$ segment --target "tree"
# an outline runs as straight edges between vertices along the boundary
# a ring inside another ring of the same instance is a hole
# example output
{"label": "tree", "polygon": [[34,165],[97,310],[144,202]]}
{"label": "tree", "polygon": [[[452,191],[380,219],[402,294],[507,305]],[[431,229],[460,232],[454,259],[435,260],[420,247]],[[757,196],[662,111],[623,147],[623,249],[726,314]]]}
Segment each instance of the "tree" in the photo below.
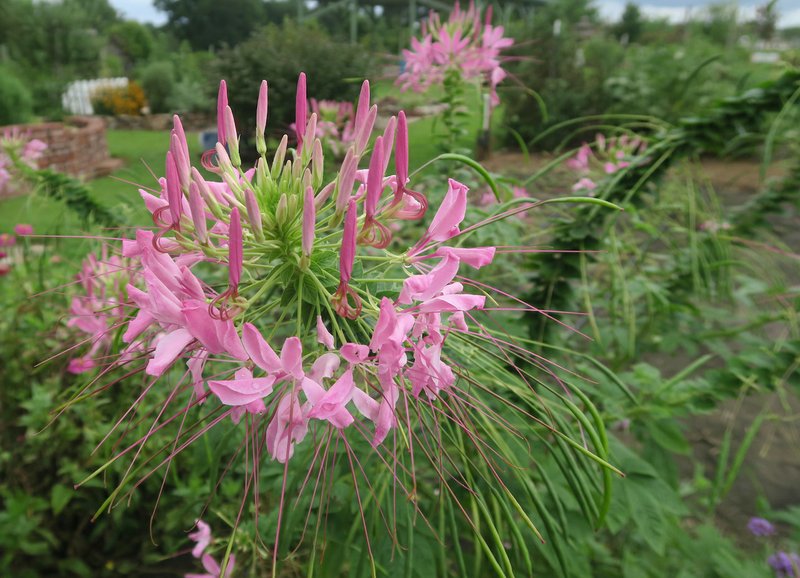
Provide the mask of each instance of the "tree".
{"label": "tree", "polygon": [[778,0],[770,0],[769,2],[757,8],[755,26],[758,37],[762,40],[769,41],[774,37],[777,26],[778,14],[776,7]]}
{"label": "tree", "polygon": [[154,4],[157,9],[167,13],[168,22],[166,26],[179,40],[187,40],[195,50],[204,50],[214,47],[220,47],[225,44],[233,46],[247,39],[256,28],[268,21],[266,4],[261,0],[227,0],[223,2],[216,0],[155,0]]}
{"label": "tree", "polygon": [[641,12],[638,6],[632,2],[628,2],[619,22],[615,27],[615,34],[620,39],[625,39],[629,42],[636,42],[641,35],[643,27],[643,20]]}

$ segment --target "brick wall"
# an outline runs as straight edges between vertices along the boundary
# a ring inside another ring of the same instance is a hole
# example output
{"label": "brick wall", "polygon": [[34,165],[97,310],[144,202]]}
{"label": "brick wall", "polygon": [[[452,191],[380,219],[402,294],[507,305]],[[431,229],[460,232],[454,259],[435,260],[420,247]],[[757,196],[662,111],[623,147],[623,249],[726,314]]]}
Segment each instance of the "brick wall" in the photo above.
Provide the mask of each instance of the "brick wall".
{"label": "brick wall", "polygon": [[39,160],[39,168],[51,168],[84,179],[89,179],[109,173],[121,164],[110,157],[107,146],[105,121],[101,118],[76,116],[68,118],[64,123],[49,123],[22,125],[14,127],[2,127],[2,130],[15,128],[32,139],[40,139],[49,146]]}

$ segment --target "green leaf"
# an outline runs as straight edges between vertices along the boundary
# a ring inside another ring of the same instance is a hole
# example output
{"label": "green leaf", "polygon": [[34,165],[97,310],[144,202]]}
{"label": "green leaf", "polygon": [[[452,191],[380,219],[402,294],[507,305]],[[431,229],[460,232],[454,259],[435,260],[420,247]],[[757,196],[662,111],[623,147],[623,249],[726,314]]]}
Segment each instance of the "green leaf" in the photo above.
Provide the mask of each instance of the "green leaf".
{"label": "green leaf", "polygon": [[668,451],[679,454],[685,455],[690,453],[691,447],[683,435],[677,422],[673,420],[663,419],[665,420],[646,420],[646,427],[649,433],[657,444]]}
{"label": "green leaf", "polygon": [[66,506],[72,498],[74,494],[73,488],[60,484],[52,486],[50,501],[52,510],[55,515],[58,515]]}

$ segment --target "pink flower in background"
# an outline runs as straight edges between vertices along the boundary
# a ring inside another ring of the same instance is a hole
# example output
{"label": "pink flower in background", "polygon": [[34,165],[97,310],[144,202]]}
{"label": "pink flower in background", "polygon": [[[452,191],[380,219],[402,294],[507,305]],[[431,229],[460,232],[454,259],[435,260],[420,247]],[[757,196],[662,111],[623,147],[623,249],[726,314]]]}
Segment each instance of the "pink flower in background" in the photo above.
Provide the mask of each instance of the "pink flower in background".
{"label": "pink flower in background", "polygon": [[[212,536],[210,526],[201,520],[197,520],[197,530],[189,534],[188,538],[196,543],[192,550],[192,557],[199,558],[206,573],[201,574],[193,573],[189,573],[185,574],[185,578],[222,578],[221,571],[221,567],[214,557],[205,552],[212,540]],[[230,577],[234,569],[235,563],[235,555],[230,555],[224,576],[224,578]]]}
{"label": "pink flower in background", "polygon": [[623,134],[618,137],[607,138],[598,132],[592,145],[584,142],[579,148],[574,156],[566,161],[566,166],[581,176],[572,187],[573,192],[584,191],[591,196],[605,176],[614,174],[630,166],[633,161],[641,162],[645,160],[643,155],[647,148],[646,142],[639,137],[632,137],[627,134]]}
{"label": "pink flower in background", "polygon": [[21,163],[33,169],[37,169],[37,162],[47,148],[47,144],[39,139],[30,139],[30,134],[14,126],[12,129],[6,129],[0,137],[0,191],[11,189],[17,190],[22,184],[22,179],[19,183],[14,182],[15,176],[19,176],[19,171],[15,170],[14,163]]}
{"label": "pink flower in background", "polygon": [[32,167],[35,167],[36,161],[43,156],[44,152],[48,147],[46,143],[38,139],[33,139],[24,144],[21,154],[21,159]]}
{"label": "pink flower in background", "polygon": [[206,572],[202,574],[190,573],[185,574],[185,578],[230,578],[234,569],[235,563],[235,556],[231,555],[228,561],[224,576],[221,575],[221,568],[218,562],[209,554],[204,554],[201,559],[201,562]]}
{"label": "pink flower in background", "polygon": [[192,550],[192,556],[198,559],[202,555],[206,548],[211,542],[212,538],[210,526],[201,520],[196,521],[197,529],[196,531],[188,535],[189,539],[197,543]]}
{"label": "pink flower in background", "polygon": [[0,247],[8,247],[12,246],[16,244],[16,237],[7,233],[0,233]]}
{"label": "pink flower in background", "polygon": [[28,224],[18,224],[14,226],[14,231],[16,235],[21,236],[25,236],[32,235],[34,231],[32,225]]}
{"label": "pink flower in background", "polygon": [[[95,359],[101,351],[107,350],[112,344],[113,334],[126,319],[126,303],[128,299],[127,285],[130,279],[130,264],[124,259],[117,256],[109,256],[107,247],[103,249],[99,259],[93,254],[88,255],[76,277],[84,294],[73,297],[67,322],[67,327],[74,328],[86,335],[85,340],[89,345],[89,351],[80,357],[71,359],[67,370],[75,375],[90,371],[104,363]],[[120,359],[128,359],[125,355]]]}
{"label": "pink flower in background", "polygon": [[487,11],[485,21],[481,19],[480,10],[471,2],[467,11],[461,11],[459,3],[455,4],[447,22],[442,23],[438,14],[432,11],[427,20],[422,22],[422,39],[411,38],[411,49],[402,50],[405,67],[397,81],[403,91],[410,89],[421,92],[433,85],[442,83],[448,71],[456,71],[467,81],[476,79],[489,87],[491,106],[497,106],[500,102],[495,88],[508,75],[501,66],[501,53],[514,44],[513,39],[504,37],[504,27],[491,25],[491,8]]}

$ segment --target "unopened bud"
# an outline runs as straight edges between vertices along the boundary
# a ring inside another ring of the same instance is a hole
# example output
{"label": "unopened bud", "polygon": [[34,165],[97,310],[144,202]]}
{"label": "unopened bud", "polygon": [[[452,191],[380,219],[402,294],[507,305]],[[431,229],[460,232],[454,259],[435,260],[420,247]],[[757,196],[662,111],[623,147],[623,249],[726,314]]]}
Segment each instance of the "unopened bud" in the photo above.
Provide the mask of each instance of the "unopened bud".
{"label": "unopened bud", "polygon": [[312,152],[311,161],[313,184],[314,189],[321,187],[324,171],[324,162],[322,145],[319,139],[315,139]]}
{"label": "unopened bud", "polygon": [[278,180],[279,175],[283,165],[288,145],[288,137],[284,134],[275,153],[271,167],[271,172],[273,180]]}
{"label": "unopened bud", "polygon": [[241,166],[241,161],[239,153],[239,141],[232,110],[229,105],[225,109],[225,125],[226,141],[229,153],[233,166],[237,167]]}
{"label": "unopened bud", "polygon": [[286,223],[288,218],[288,200],[286,195],[284,192],[281,196],[277,204],[275,213],[277,225],[282,225]]}
{"label": "unopened bud", "polygon": [[245,192],[245,203],[249,222],[256,238],[259,241],[263,240],[263,232],[261,214],[254,192],[248,188]]}

